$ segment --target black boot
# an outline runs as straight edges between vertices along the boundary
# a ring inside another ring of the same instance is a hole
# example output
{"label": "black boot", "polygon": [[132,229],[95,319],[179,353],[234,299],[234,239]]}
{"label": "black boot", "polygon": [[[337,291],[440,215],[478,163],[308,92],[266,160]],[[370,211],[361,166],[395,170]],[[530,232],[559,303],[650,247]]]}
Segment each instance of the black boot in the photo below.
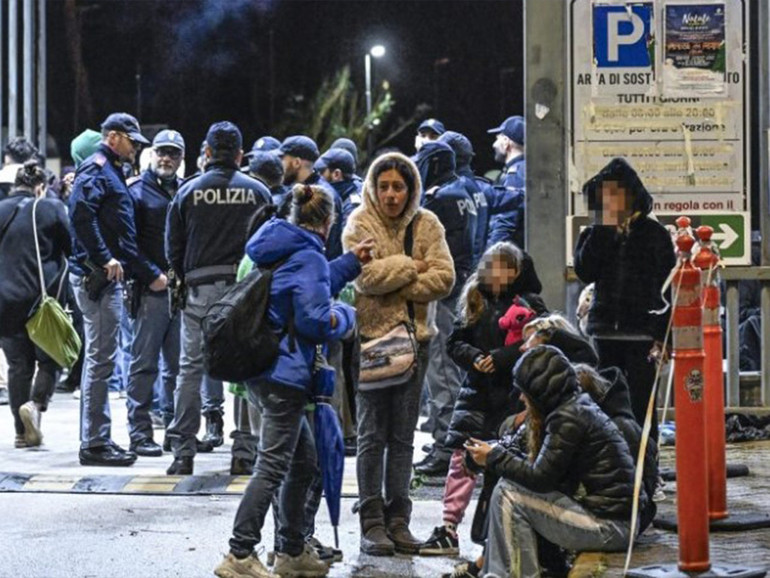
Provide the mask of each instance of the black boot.
{"label": "black boot", "polygon": [[394,544],[388,536],[386,530],[383,509],[383,499],[379,496],[364,501],[360,506],[359,511],[361,528],[360,547],[360,551],[365,554],[376,556],[390,556],[394,554],[395,550]]}
{"label": "black boot", "polygon": [[245,458],[232,457],[230,471],[230,475],[235,476],[252,476],[255,463],[252,460]]}
{"label": "black boot", "polygon": [[193,457],[188,456],[186,457],[176,457],[170,466],[167,470],[167,475],[193,475]]}
{"label": "black boot", "polygon": [[202,442],[211,444],[214,447],[218,447],[224,444],[224,424],[222,414],[217,411],[213,411],[205,413],[206,423],[206,433],[203,438]]}
{"label": "black boot", "polygon": [[410,499],[407,498],[403,499],[395,499],[388,504],[385,508],[385,517],[387,534],[394,544],[396,552],[407,554],[419,554],[419,549],[423,542],[414,536],[409,529],[409,523],[411,518],[412,504]]}

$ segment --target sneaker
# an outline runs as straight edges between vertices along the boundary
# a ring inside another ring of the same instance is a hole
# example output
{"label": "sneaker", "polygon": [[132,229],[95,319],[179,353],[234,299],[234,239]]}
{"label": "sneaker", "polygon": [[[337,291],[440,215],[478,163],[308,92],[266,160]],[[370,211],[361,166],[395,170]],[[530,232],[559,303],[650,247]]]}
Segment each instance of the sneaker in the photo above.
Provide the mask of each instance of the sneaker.
{"label": "sneaker", "polygon": [[313,548],[306,544],[302,553],[297,556],[289,556],[288,554],[277,552],[275,556],[275,563],[273,568],[273,572],[282,578],[302,577],[305,578],[320,578],[327,575],[329,570],[328,565],[321,560],[316,552]]}
{"label": "sneaker", "polygon": [[442,525],[434,528],[433,532],[426,542],[421,545],[419,549],[419,554],[429,556],[459,556],[459,541],[457,535],[449,531],[446,527]]}
{"label": "sneaker", "polygon": [[662,477],[658,475],[658,478],[653,497],[653,502],[658,502],[665,501],[667,497],[664,491],[666,484]]}
{"label": "sneaker", "polygon": [[81,390],[82,389],[78,388],[73,391],[72,396],[74,399],[79,400],[81,399]]}
{"label": "sneaker", "polygon": [[24,436],[28,447],[33,447],[40,446],[42,442],[43,436],[40,429],[40,412],[33,401],[28,401],[19,408],[19,414],[24,426],[25,431]]}
{"label": "sneaker", "polygon": [[24,434],[16,434],[14,443],[14,447],[18,449],[22,449],[28,447]]}
{"label": "sneaker", "polygon": [[314,535],[307,540],[307,542],[316,552],[321,560],[329,564],[342,561],[343,559],[343,554],[342,550],[325,545],[318,540]]}
{"label": "sneaker", "polygon": [[109,400],[119,400],[120,398],[120,392],[116,391],[109,391],[108,396]]}
{"label": "sneaker", "polygon": [[247,557],[242,559],[235,557],[232,553],[228,553],[218,567],[214,570],[214,574],[220,578],[280,578],[277,575],[271,572],[264,566],[255,551]]}
{"label": "sneaker", "polygon": [[455,566],[452,573],[447,573],[442,575],[442,578],[479,578],[480,570],[475,562],[464,562]]}

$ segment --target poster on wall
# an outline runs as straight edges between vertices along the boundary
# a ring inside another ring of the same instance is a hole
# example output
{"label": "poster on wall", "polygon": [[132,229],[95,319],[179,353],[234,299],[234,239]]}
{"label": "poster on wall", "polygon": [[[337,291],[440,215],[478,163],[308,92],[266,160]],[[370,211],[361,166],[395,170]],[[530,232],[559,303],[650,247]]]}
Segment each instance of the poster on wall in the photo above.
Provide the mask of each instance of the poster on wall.
{"label": "poster on wall", "polygon": [[663,68],[663,93],[668,96],[723,96],[726,92],[726,57],[725,4],[666,4],[665,9],[665,26]]}

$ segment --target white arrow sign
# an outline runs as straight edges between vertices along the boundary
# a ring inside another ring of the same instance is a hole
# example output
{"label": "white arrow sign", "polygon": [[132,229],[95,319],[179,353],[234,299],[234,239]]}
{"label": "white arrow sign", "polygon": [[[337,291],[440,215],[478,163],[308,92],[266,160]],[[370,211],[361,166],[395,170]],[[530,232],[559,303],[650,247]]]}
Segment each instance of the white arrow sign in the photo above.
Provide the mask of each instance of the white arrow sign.
{"label": "white arrow sign", "polygon": [[734,244],[739,239],[739,235],[728,225],[720,222],[719,228],[722,232],[714,232],[712,236],[713,240],[718,243],[720,250],[726,250]]}

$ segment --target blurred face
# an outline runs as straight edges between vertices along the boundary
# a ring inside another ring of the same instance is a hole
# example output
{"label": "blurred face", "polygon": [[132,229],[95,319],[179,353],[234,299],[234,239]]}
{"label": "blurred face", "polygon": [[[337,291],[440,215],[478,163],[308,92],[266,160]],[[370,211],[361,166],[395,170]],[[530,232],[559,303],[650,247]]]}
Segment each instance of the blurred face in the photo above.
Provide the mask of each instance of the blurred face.
{"label": "blurred face", "polygon": [[493,259],[491,263],[482,263],[480,270],[480,275],[482,283],[489,288],[494,295],[498,295],[514,281],[518,277],[519,273],[517,269],[508,265],[504,259],[498,256]]}
{"label": "blurred face", "polygon": [[165,146],[153,148],[151,153],[150,164],[152,170],[162,179],[170,179],[175,176],[179,168],[183,158],[183,151],[175,147]]}
{"label": "blurred face", "polygon": [[284,169],[283,183],[286,185],[292,185],[297,179],[302,162],[300,158],[289,155],[285,155],[281,158]]}
{"label": "blurred face", "polygon": [[331,170],[328,167],[321,172],[321,176],[330,183],[334,183],[342,181],[344,177],[341,171],[338,169]]}
{"label": "blurred face", "polygon": [[391,218],[397,218],[402,215],[406,207],[409,197],[409,191],[406,182],[398,171],[394,169],[390,169],[380,174],[377,179],[376,186],[376,192],[381,212]]}
{"label": "blurred face", "polygon": [[118,131],[109,131],[107,138],[107,144],[123,161],[133,163],[136,155],[140,148],[140,144],[132,140],[126,133]]}
{"label": "blurred face", "polygon": [[627,189],[620,183],[616,181],[604,181],[601,186],[602,224],[609,225],[620,225],[630,212]]}
{"label": "blurred face", "polygon": [[502,133],[498,133],[495,140],[493,144],[493,148],[495,155],[495,161],[502,163],[506,162],[508,153],[511,146],[511,142],[509,138]]}

